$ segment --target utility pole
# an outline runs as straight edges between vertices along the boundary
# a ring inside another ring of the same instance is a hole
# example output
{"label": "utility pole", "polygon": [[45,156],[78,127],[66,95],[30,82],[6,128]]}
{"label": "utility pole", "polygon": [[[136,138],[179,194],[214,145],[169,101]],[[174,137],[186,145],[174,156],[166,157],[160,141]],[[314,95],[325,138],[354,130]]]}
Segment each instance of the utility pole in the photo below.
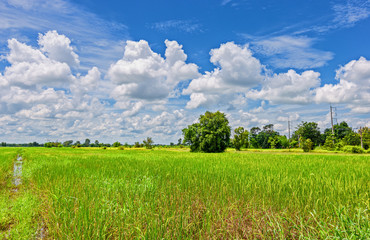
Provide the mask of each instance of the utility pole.
{"label": "utility pole", "polygon": [[332,131],[333,143],[334,145],[334,132],[333,117],[333,108],[330,103],[330,111],[331,123]]}
{"label": "utility pole", "polygon": [[290,119],[288,116],[288,137],[290,143]]}
{"label": "utility pole", "polygon": [[364,128],[360,127],[359,132],[361,139],[361,148],[363,148],[363,133],[362,135],[363,131],[363,129]]}

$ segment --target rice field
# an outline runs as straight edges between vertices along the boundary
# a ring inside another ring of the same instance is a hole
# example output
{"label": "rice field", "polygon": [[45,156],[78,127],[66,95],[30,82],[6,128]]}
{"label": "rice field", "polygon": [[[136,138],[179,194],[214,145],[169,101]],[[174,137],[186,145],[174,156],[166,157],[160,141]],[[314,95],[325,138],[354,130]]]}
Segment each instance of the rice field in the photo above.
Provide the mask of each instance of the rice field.
{"label": "rice field", "polygon": [[[0,239],[243,239],[370,239],[369,213],[370,165],[370,155],[286,153],[282,152],[237,152],[231,151],[215,154],[191,153],[186,150],[104,149],[84,148],[77,149],[67,148],[0,148]],[[15,189],[12,180],[13,165],[18,153],[23,157],[22,184]]]}

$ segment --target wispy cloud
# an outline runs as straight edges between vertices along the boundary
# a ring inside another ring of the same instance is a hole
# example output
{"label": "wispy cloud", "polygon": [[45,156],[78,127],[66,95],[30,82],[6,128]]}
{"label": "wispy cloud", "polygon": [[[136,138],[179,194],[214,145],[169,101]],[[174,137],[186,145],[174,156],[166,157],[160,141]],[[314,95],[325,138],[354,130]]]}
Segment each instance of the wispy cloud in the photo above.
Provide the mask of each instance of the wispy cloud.
{"label": "wispy cloud", "polygon": [[159,31],[166,32],[175,30],[189,33],[200,32],[202,31],[201,26],[202,28],[201,24],[195,22],[190,20],[167,20],[169,21],[157,22],[151,25],[151,28]]}
{"label": "wispy cloud", "polygon": [[[97,65],[107,69],[111,62],[120,57],[123,51],[121,41],[129,38],[127,26],[121,24],[107,21],[90,12],[81,9],[78,5],[62,0],[56,0],[52,1],[42,0],[29,1],[23,0],[9,0],[0,2],[0,33],[0,44],[5,44],[8,39],[14,37],[20,39],[23,37],[36,35],[41,32],[46,32],[50,30],[56,30],[71,37],[73,42],[77,47],[76,51],[83,50],[80,54],[81,62],[85,62],[82,66],[88,66]],[[122,39],[116,39],[118,34]]]}
{"label": "wispy cloud", "polygon": [[327,62],[333,58],[333,53],[327,51],[323,51],[315,48],[313,46],[317,39],[307,37],[286,35],[281,36],[262,38],[257,38],[252,40],[251,44],[251,48],[256,52],[263,55],[268,57],[267,62],[274,67],[279,68],[287,68],[306,69],[324,66]]}
{"label": "wispy cloud", "polygon": [[231,0],[223,0],[221,4],[222,6],[226,5],[231,2],[233,1]]}

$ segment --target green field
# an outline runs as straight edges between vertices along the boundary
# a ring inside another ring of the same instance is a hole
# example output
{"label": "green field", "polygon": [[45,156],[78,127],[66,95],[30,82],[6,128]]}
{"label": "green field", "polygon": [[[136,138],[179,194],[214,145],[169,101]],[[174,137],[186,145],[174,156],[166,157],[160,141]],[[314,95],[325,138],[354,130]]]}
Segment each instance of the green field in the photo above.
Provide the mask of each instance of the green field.
{"label": "green field", "polygon": [[[152,239],[241,239],[370,239],[369,213],[370,159],[369,155],[313,154],[276,152],[230,152],[215,154],[191,153],[186,150],[128,150],[83,148],[79,149],[65,148],[0,148],[0,239]],[[13,164],[18,153],[23,156],[22,184],[16,189],[12,183]]]}

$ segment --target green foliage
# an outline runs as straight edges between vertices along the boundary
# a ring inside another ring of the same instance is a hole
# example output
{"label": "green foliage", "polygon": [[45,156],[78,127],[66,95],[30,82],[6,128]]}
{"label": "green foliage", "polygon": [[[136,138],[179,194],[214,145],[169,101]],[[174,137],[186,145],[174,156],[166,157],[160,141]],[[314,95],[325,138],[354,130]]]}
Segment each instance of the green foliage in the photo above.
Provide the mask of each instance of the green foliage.
{"label": "green foliage", "polygon": [[354,145],[352,146],[360,145],[361,143],[360,135],[359,134],[352,131],[348,133],[343,139],[344,144],[347,145]]}
{"label": "green foliage", "polygon": [[302,122],[302,123],[298,125],[297,129],[293,134],[292,138],[296,140],[298,140],[300,136],[301,137],[304,139],[309,139],[313,142],[314,146],[318,146],[321,142],[321,135],[320,130],[317,123],[313,122]]}
{"label": "green foliage", "polygon": [[344,152],[351,153],[364,153],[364,149],[360,148],[362,147],[356,146],[344,146],[343,149]]}
{"label": "green foliage", "polygon": [[301,146],[304,152],[308,152],[312,150],[313,150],[313,145],[314,147],[313,141],[312,143],[311,139],[304,140],[306,139],[301,138]]}
{"label": "green foliage", "polygon": [[117,141],[115,142],[114,142],[112,146],[114,147],[118,147],[121,146],[121,143]]}
{"label": "green foliage", "polygon": [[138,143],[140,142],[135,142],[134,144],[134,148],[138,148],[143,147],[143,144]]}
{"label": "green foliage", "polygon": [[248,134],[249,134],[247,130],[246,129],[245,131],[243,127],[239,127],[234,130],[234,137],[232,141],[232,142],[234,146],[237,151],[240,151],[241,147],[248,147]]}
{"label": "green foliage", "polygon": [[328,135],[326,138],[325,142],[323,147],[328,150],[334,150],[335,146],[334,140],[334,136],[332,135]]}
{"label": "green foliage", "polygon": [[271,148],[271,144],[272,142],[274,148],[282,148],[282,145],[281,140],[283,140],[279,138],[279,133],[273,130],[273,124],[269,124],[264,126],[262,132],[261,129],[257,127],[251,128],[251,132],[250,143],[251,147],[256,148],[262,148],[264,149]]}
{"label": "green foliage", "polygon": [[364,149],[369,149],[370,147],[370,129],[368,127],[364,127],[362,130],[362,134],[363,144]]}
{"label": "green foliage", "polygon": [[143,141],[144,146],[145,144],[146,149],[152,149],[153,147],[154,140],[153,142],[152,138],[148,137],[147,138],[147,139]]}
{"label": "green foliage", "polygon": [[222,152],[226,149],[229,144],[230,140],[230,128],[228,124],[228,120],[225,115],[225,114],[218,111],[214,113],[208,111],[203,115],[201,115],[199,119],[199,123],[195,123],[182,130],[184,137],[184,143],[190,145],[191,152]]}
{"label": "green foliage", "polygon": [[89,147],[90,145],[90,141],[91,143],[90,139],[85,139],[85,141],[83,145],[85,147]]}
{"label": "green foliage", "polygon": [[291,140],[290,145],[289,143],[289,147],[293,148],[297,148],[299,144],[300,143],[296,140]]}
{"label": "green foliage", "polygon": [[72,145],[73,141],[74,140],[70,140],[63,142],[63,146],[66,147],[70,147]]}

